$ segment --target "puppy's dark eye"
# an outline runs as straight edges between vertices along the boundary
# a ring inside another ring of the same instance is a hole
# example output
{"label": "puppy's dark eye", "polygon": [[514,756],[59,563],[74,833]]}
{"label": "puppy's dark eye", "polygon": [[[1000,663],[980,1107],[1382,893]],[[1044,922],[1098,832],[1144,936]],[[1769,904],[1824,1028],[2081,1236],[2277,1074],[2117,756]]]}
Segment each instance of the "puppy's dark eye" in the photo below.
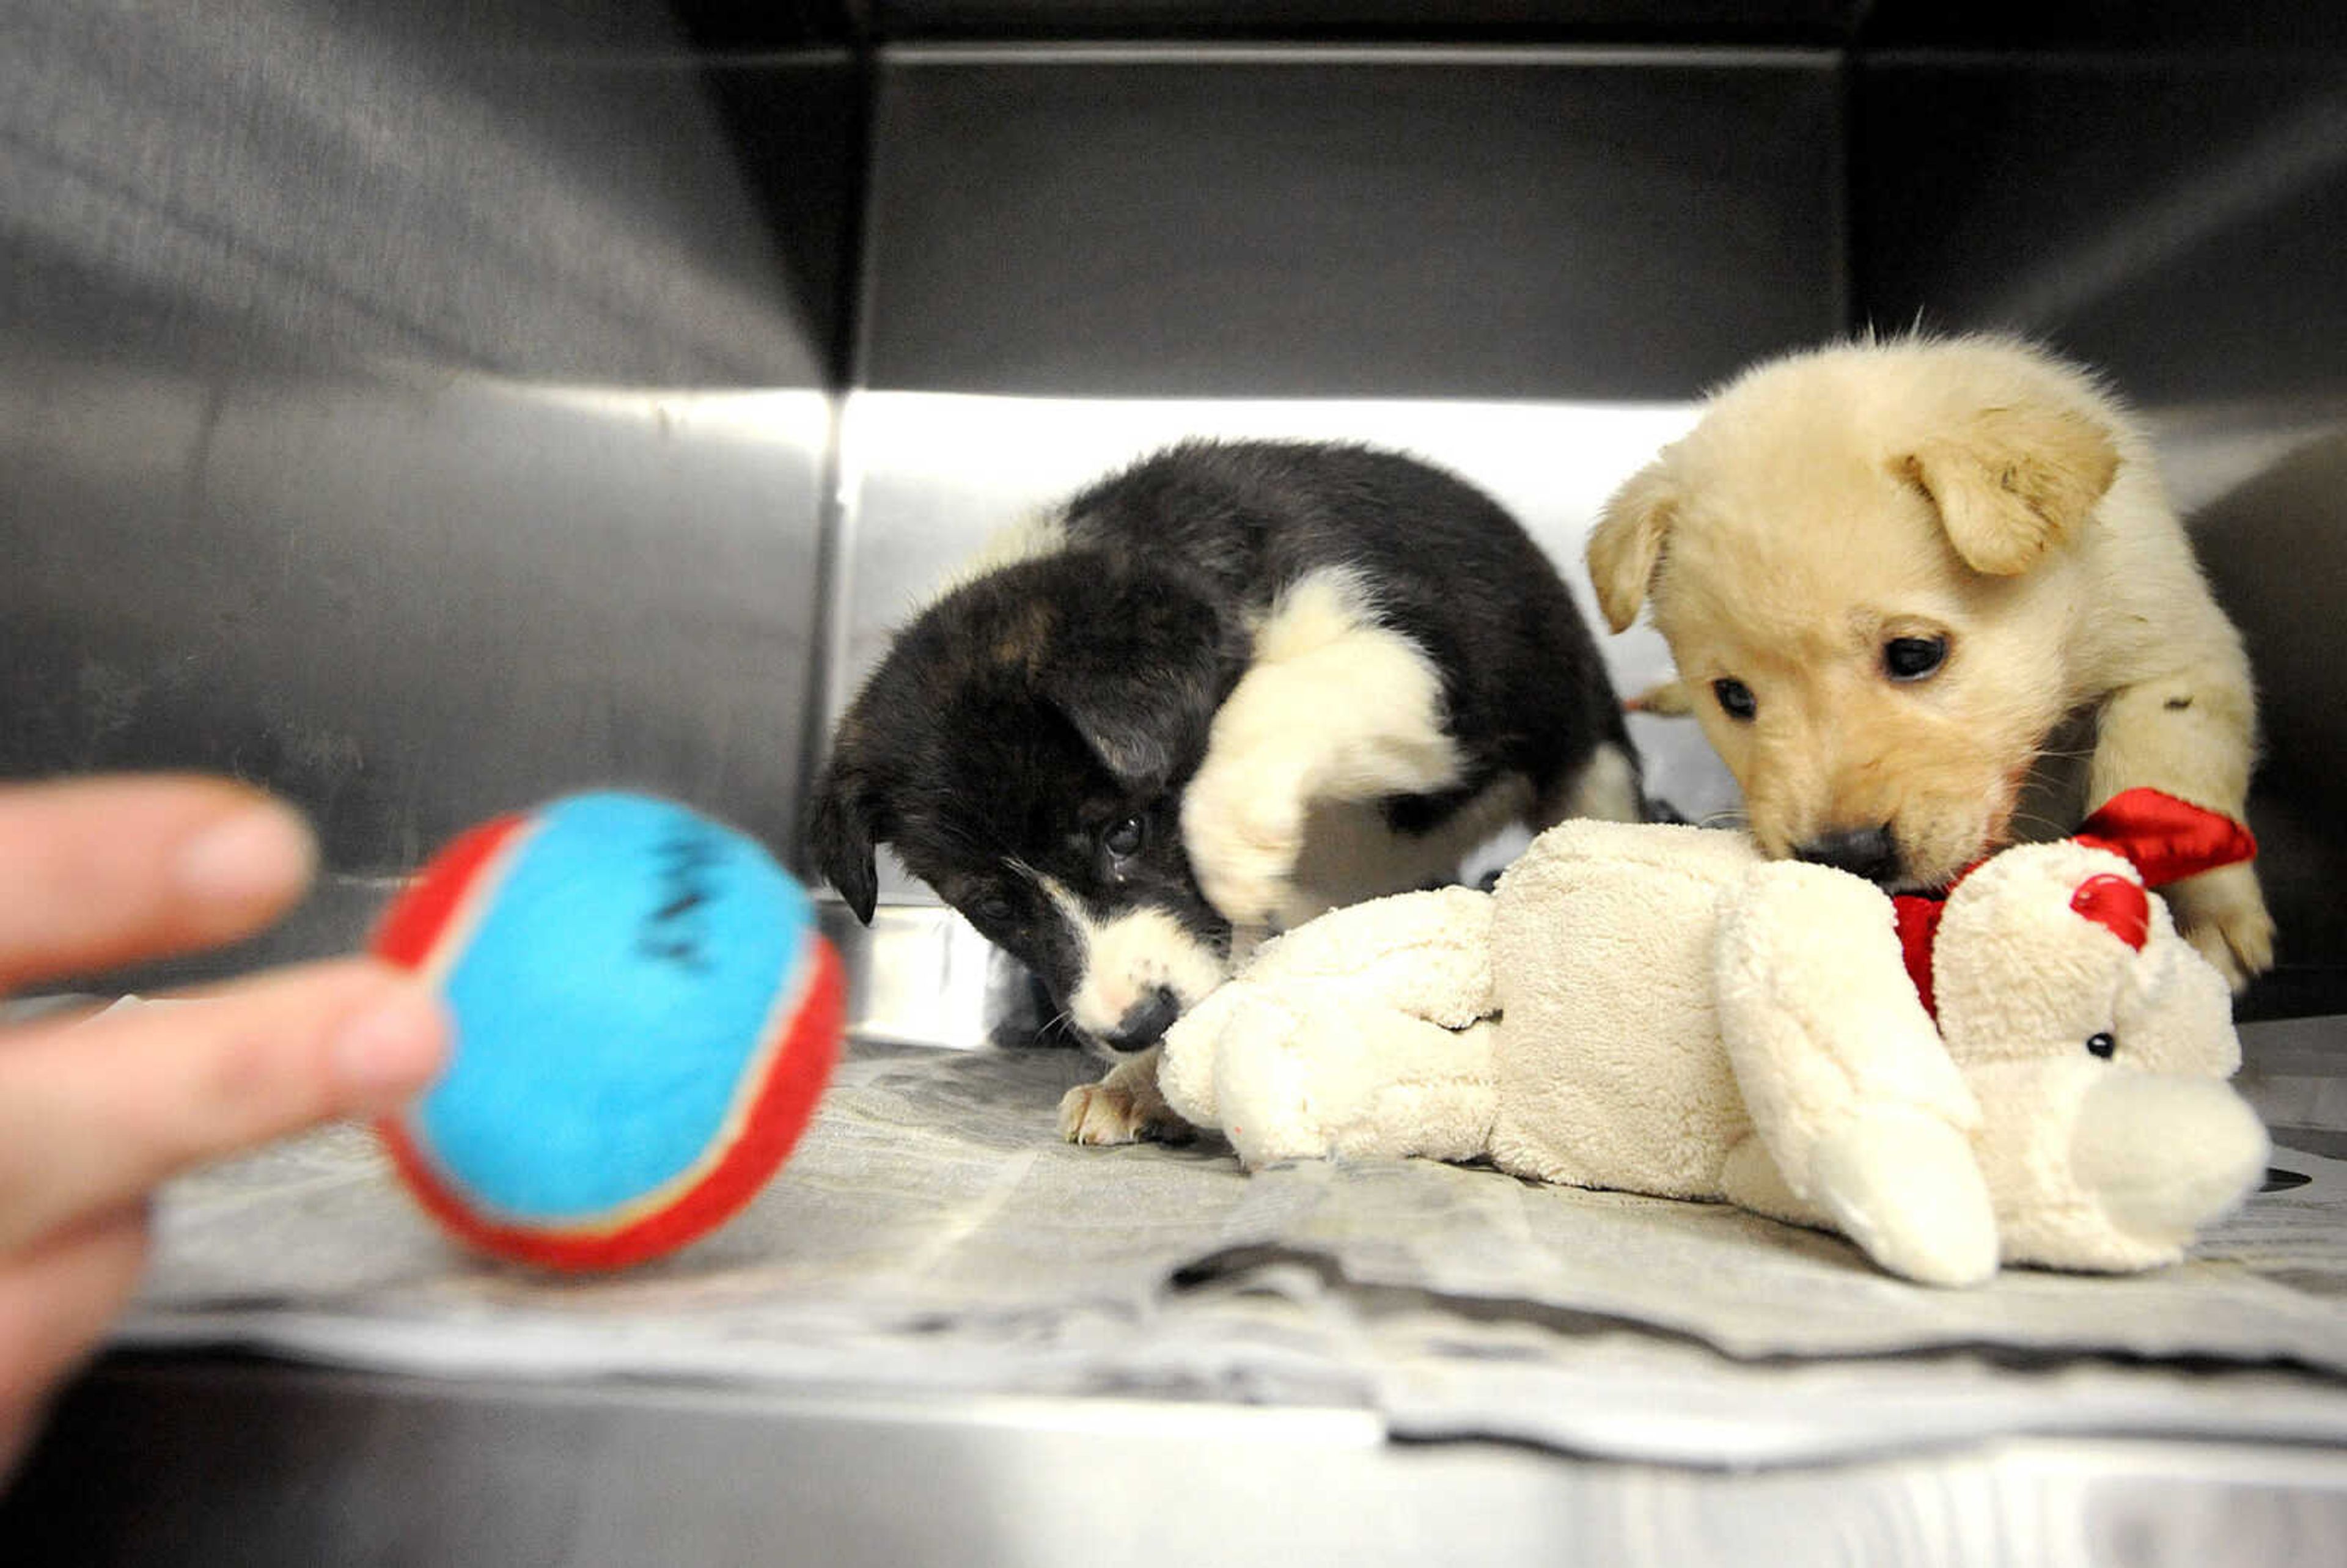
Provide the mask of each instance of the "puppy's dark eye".
{"label": "puppy's dark eye", "polygon": [[1103,834],[1102,843],[1110,854],[1117,859],[1128,859],[1141,853],[1147,842],[1147,826],[1143,818],[1128,817],[1111,825]]}
{"label": "puppy's dark eye", "polygon": [[1945,637],[1895,637],[1885,643],[1883,652],[1885,672],[1894,682],[1914,682],[1929,677],[1942,665],[1947,656],[1948,643]]}
{"label": "puppy's dark eye", "polygon": [[1017,919],[1017,907],[1007,895],[999,893],[989,893],[971,900],[964,911],[973,924],[981,927],[1007,927]]}
{"label": "puppy's dark eye", "polygon": [[2114,1056],[2117,1048],[2117,1043],[2114,1035],[2106,1030],[2090,1036],[2086,1043],[2087,1050],[2096,1058],[2109,1060]]}
{"label": "puppy's dark eye", "polygon": [[1731,718],[1740,722],[1749,721],[1756,716],[1758,707],[1757,697],[1744,682],[1731,678],[1721,678],[1712,682],[1712,692],[1722,710]]}

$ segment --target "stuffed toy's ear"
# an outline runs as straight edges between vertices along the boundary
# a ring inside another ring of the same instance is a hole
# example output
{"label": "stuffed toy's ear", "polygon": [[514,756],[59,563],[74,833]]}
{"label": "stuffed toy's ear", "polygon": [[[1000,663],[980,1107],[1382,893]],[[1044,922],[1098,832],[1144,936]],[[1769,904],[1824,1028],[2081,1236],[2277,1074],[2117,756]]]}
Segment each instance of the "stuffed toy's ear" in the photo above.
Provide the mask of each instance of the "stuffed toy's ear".
{"label": "stuffed toy's ear", "polygon": [[1980,1109],[1908,980],[1886,896],[1854,876],[1799,861],[1757,866],[1722,915],[1713,957],[1719,1032],[1752,1124],[1791,1194],[1816,1207],[1887,1270],[1922,1283],[1967,1286],[1992,1277],[1998,1266],[1997,1218],[1969,1141],[1980,1123]]}
{"label": "stuffed toy's ear", "polygon": [[1986,575],[2014,576],[2025,570],[2080,524],[2107,491],[2116,474],[2119,457],[2110,432],[2099,422],[2073,409],[2024,404],[1979,409],[1947,436],[1922,443],[1897,461],[1896,468],[1931,498],[1952,545],[1966,563]]}
{"label": "stuffed toy's ear", "polygon": [[1618,633],[1629,628],[1645,602],[1679,501],[1679,488],[1662,457],[1632,477],[1608,500],[1586,547],[1586,560],[1599,603],[1611,629]]}

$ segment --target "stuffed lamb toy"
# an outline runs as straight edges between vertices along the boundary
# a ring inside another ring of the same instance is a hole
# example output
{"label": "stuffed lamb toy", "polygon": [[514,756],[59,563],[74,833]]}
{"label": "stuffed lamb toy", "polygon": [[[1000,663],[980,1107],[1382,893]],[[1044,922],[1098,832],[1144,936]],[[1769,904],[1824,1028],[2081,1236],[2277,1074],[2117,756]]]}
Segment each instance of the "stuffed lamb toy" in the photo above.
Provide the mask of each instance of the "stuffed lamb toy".
{"label": "stuffed lamb toy", "polygon": [[2152,885],[2253,854],[2245,829],[2152,791],[2116,797],[2075,839],[2009,848],[1983,862],[1940,901],[1891,897],[1856,876],[1816,865],[1764,861],[1743,835],[1679,826],[1570,821],[1538,837],[1490,895],[1463,887],[1398,896],[1333,912],[1277,938],[1169,1031],[1158,1069],[1163,1092],[1179,1114],[1225,1132],[1245,1165],[1331,1155],[1487,1158],[1504,1171],[1552,1182],[1734,1204],[1768,1216],[1842,1232],[1889,1272],[1931,1285],[1975,1285],[2007,1263],[2109,1273],[2173,1263],[2200,1228],[2240,1202],[2261,1175],[2269,1146],[2260,1121],[2226,1081],[2240,1061],[2226,983],[2179,936]]}

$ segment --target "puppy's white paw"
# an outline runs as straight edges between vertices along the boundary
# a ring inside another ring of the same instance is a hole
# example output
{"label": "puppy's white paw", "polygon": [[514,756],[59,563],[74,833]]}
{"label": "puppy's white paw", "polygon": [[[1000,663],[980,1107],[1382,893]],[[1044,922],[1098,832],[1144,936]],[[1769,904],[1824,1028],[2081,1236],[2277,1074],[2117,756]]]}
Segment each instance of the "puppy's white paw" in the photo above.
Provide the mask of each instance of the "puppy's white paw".
{"label": "puppy's white paw", "polygon": [[2182,936],[2214,967],[2236,992],[2273,965],[2276,931],[2252,866],[2245,864],[2223,867],[2180,881],[2164,889]]}
{"label": "puppy's white paw", "polygon": [[1307,833],[1306,804],[1296,781],[1270,777],[1259,770],[1215,765],[1209,762],[1185,794],[1181,811],[1184,846],[1201,889],[1209,903],[1236,927],[1274,927],[1282,917]]}
{"label": "puppy's white paw", "polygon": [[1194,1134],[1194,1129],[1167,1104],[1156,1082],[1156,1051],[1154,1048],[1142,1056],[1118,1065],[1098,1082],[1076,1086],[1063,1096],[1059,1111],[1059,1132],[1065,1142],[1086,1145],[1113,1145],[1139,1141],[1182,1142]]}

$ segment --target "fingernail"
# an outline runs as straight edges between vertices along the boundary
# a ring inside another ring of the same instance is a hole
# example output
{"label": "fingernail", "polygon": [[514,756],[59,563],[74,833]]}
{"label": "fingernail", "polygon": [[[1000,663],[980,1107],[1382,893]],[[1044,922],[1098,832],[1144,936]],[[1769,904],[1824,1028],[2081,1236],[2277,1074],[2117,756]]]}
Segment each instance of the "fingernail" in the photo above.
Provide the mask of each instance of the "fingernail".
{"label": "fingernail", "polygon": [[242,904],[279,896],[307,880],[314,855],[313,841],[305,823],[289,808],[272,801],[239,811],[204,828],[179,848],[175,867],[179,884],[188,894],[209,902]]}
{"label": "fingernail", "polygon": [[376,1004],[343,1024],[333,1041],[333,1064],[343,1081],[361,1102],[358,1111],[385,1109],[403,1102],[425,1086],[441,1069],[448,1033],[444,1013],[436,998],[417,986],[403,984]]}

